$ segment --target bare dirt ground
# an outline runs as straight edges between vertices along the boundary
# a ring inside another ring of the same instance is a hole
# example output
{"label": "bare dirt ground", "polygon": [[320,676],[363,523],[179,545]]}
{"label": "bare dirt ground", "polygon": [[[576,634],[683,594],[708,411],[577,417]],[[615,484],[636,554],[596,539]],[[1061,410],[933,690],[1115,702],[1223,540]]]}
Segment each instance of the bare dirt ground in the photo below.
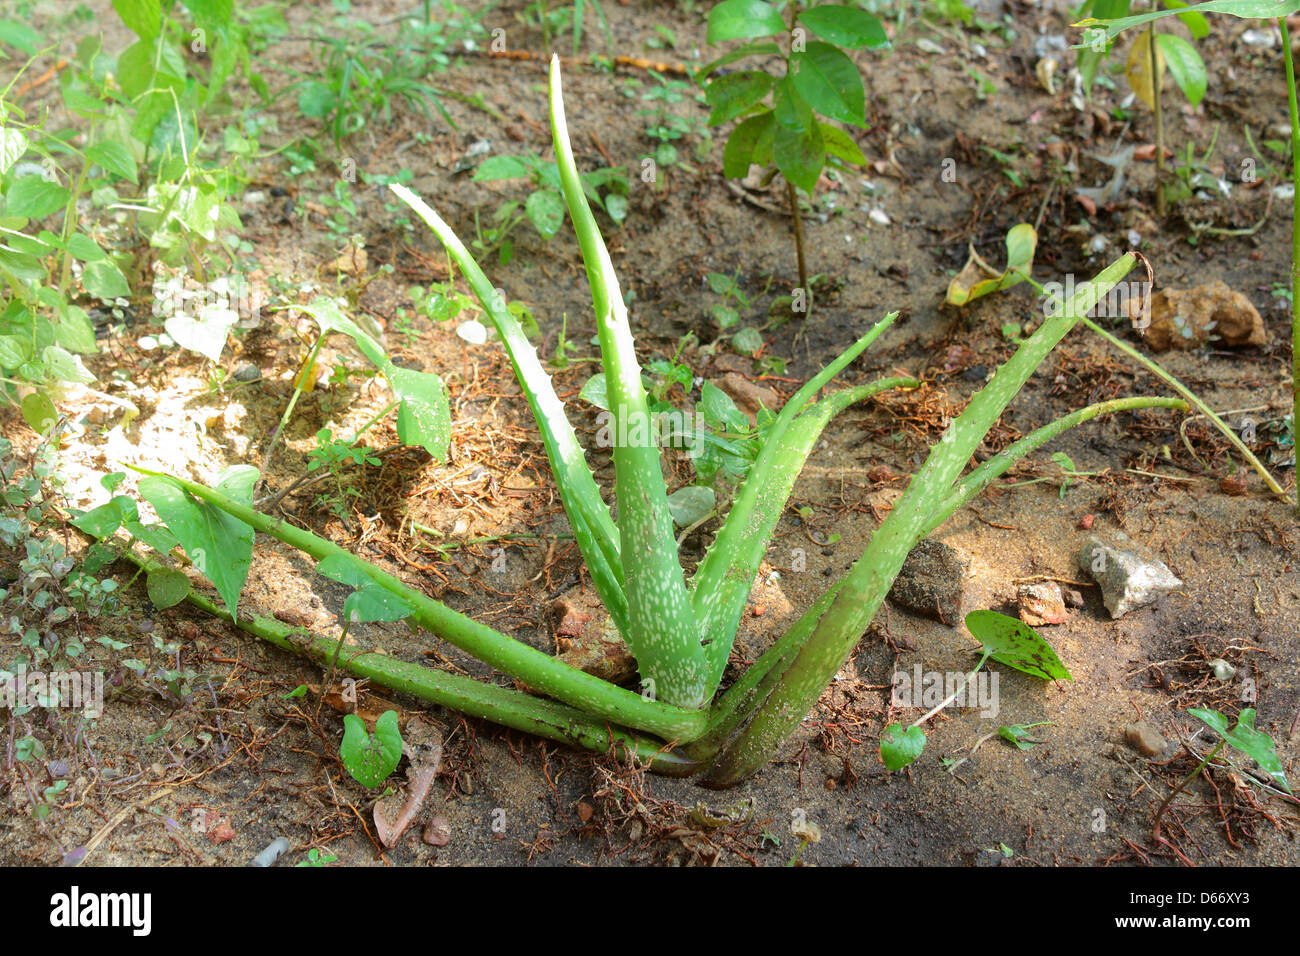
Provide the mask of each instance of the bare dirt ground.
{"label": "bare dirt ground", "polygon": [[[8,771],[0,861],[51,864],[81,845],[95,864],[242,865],[279,835],[293,845],[282,866],[318,848],[346,864],[785,864],[797,856],[792,820],[816,821],[823,838],[798,854],[803,864],[1297,864],[1296,809],[1219,775],[1194,782],[1152,843],[1154,807],[1196,763],[1179,743],[1197,732],[1187,707],[1243,708],[1241,680],[1254,681],[1259,728],[1272,736],[1292,781],[1300,736],[1300,574],[1296,512],[1247,473],[1244,494],[1226,494],[1220,481],[1243,468],[1216,431],[1167,411],[1093,422],[1069,433],[1009,476],[1052,480],[992,490],[936,532],[969,562],[963,609],[1013,610],[1017,583],[1038,575],[1076,582],[1084,515],[1103,538],[1121,531],[1166,562],[1186,586],[1157,605],[1112,622],[1093,586],[1065,624],[1043,629],[1075,680],[1048,684],[1002,668],[999,716],[952,708],[936,721],[924,756],[905,773],[888,774],[876,753],[882,727],[920,712],[890,706],[894,670],[965,671],[977,645],[967,632],[888,605],[776,762],[736,790],[712,793],[378,691],[404,714],[424,713],[445,735],[445,761],[423,816],[445,816],[452,836],[442,848],[422,844],[417,826],[395,849],[381,852],[372,832],[373,797],[339,763],[342,715],[287,693],[324,677],[314,666],[185,607],[153,613],[136,585],[114,636],[144,648],[139,622],[153,621],[199,674],[192,701],[171,701],[126,683],[69,754],[71,785],[53,814],[37,825],[17,771]],[[856,137],[873,168],[824,184],[805,218],[811,268],[827,276],[810,317],[763,328],[764,354],[789,360],[780,376],[719,344],[706,272],[734,273],[754,304],[742,321],[760,328],[771,300],[798,284],[788,218],[778,191],[759,197],[771,210],[737,197],[721,177],[721,134],[703,158],[693,157],[708,109],[688,95],[670,110],[696,124],[661,192],[637,180],[638,159],[652,149],[639,96],[655,81],[642,69],[565,68],[569,120],[581,166],[628,166],[631,214],[608,238],[626,289],[643,358],[672,356],[683,334],[697,334],[682,356],[705,379],[737,371],[784,396],[891,309],[903,317],[844,377],[850,383],[906,372],[926,381],[919,392],[887,394],[833,421],[796,487],[754,592],[735,654],[751,660],[854,559],[944,426],[1012,346],[1000,329],[1042,313],[1026,285],[956,313],[939,306],[971,243],[996,264],[1009,226],[1040,220],[1039,281],[1092,275],[1138,237],[1163,289],[1220,279],[1255,302],[1268,327],[1265,347],[1160,353],[1159,360],[1217,409],[1251,409],[1260,422],[1287,414],[1289,316],[1273,285],[1288,280],[1288,204],[1267,199],[1277,179],[1154,217],[1151,161],[1136,161],[1117,200],[1089,215],[1072,189],[1106,182],[1111,170],[1092,157],[1152,139],[1141,104],[1116,118],[1127,88],[1099,89],[1087,113],[1072,107],[1066,78],[1049,94],[1034,75],[1040,35],[1072,35],[1068,10],[1013,3],[980,15],[1014,28],[1014,38],[905,17],[889,54],[860,53],[872,129]],[[318,483],[282,500],[282,515],[361,554],[459,610],[550,651],[548,605],[584,576],[535,430],[499,347],[466,344],[449,324],[397,319],[410,287],[446,277],[445,259],[430,234],[402,230],[378,187],[353,187],[370,269],[394,267],[365,284],[329,265],[344,250],[322,207],[348,158],[369,174],[413,170],[412,185],[465,237],[504,198],[523,198],[521,182],[478,183],[450,169],[474,141],[490,140],[493,153],[550,153],[542,63],[463,56],[433,81],[460,94],[481,94],[502,118],[447,98],[456,128],[397,107],[391,125],[375,118],[334,156],[332,142],[285,97],[269,108],[278,125],[263,147],[312,136],[323,145],[316,173],[290,178],[281,157],[266,160],[239,207],[262,287],[278,303],[352,291],[400,364],[438,372],[450,387],[454,437],[448,462],[404,449],[347,475],[355,494],[333,515]],[[280,312],[231,343],[222,364],[258,366],[259,382],[213,388],[202,358],[177,350],[144,354],[134,344],[153,322],[143,299],[135,323],[107,342],[92,371],[129,367],[143,414],[130,428],[93,424],[63,451],[67,505],[84,508],[105,499],[97,477],[128,462],[208,481],[229,463],[260,463],[314,332],[306,315]],[[1249,153],[1244,136],[1285,122],[1286,98],[1275,54],[1242,43],[1243,21],[1219,20],[1200,48],[1210,69],[1210,92],[1199,110],[1170,105],[1166,138],[1178,151],[1219,131],[1209,170],[1228,178]],[[1161,383],[1079,328],[1029,383],[988,443],[993,449],[1089,401],[1161,391]],[[569,230],[546,243],[524,225],[509,265],[484,262],[490,277],[538,317],[544,357],[554,353],[562,321],[584,357],[593,328],[585,275]],[[336,634],[342,599],[302,556],[260,537],[241,606]],[[304,472],[318,428],[349,435],[390,401],[378,382],[327,377],[299,403],[266,484],[281,489]],[[614,52],[675,62],[707,61],[701,6],[606,0]],[[391,656],[485,677],[488,670],[431,635],[375,624],[355,638]],[[541,51],[542,39],[516,0],[495,5],[482,22],[506,28],[513,49]],[[575,398],[594,365],[575,361],[555,378],[582,435],[594,432],[596,411]],[[1173,746],[1151,759],[1124,745],[1125,725],[1151,722]],[[1045,722],[1038,746],[1022,751],[988,735],[1001,724]],[[312,45],[281,42],[263,55],[288,68],[316,70]],[[1066,451],[1084,477],[1061,492],[1051,451]],[[377,24],[402,11],[388,3],[359,3],[352,15]],[[460,543],[522,532],[538,539],[501,541],[505,570],[493,572],[494,544]],[[1246,231],[1266,214],[1252,235],[1195,237],[1190,221]],[[324,349],[325,366],[362,363],[339,339]],[[391,418],[366,434],[374,450],[397,444]],[[13,414],[4,432],[26,450],[34,439]],[[676,49],[648,49],[656,24],[673,31]],[[1209,674],[1217,657],[1237,668],[1229,685]],[[968,65],[997,85],[981,99]],[[583,46],[605,53],[604,34],[590,29]],[[1273,468],[1293,495],[1294,469]],[[686,543],[698,554],[710,527]],[[736,807],[738,822],[710,825]]]}

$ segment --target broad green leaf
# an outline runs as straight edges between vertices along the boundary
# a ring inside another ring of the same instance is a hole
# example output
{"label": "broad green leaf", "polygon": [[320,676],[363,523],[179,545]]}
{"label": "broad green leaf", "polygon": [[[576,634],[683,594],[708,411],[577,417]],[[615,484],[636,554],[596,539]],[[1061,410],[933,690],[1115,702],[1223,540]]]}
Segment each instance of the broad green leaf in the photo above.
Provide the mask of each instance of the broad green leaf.
{"label": "broad green leaf", "polygon": [[[239,595],[250,567],[254,534],[252,527],[207,503],[194,498],[164,477],[148,476],[141,480],[139,487],[141,496],[151,503],[163,521],[185,549],[196,569],[212,581],[230,613],[235,613]],[[241,504],[251,505],[258,472],[253,466],[235,465],[223,471],[215,488]]]}
{"label": "broad green leaf", "polygon": [[1006,270],[1000,272],[991,266],[971,247],[967,264],[959,274],[951,280],[946,297],[947,304],[962,306],[979,297],[1017,285],[1030,273],[1036,248],[1037,234],[1030,224],[1021,223],[1009,230],[1006,240],[1008,263]]}
{"label": "broad green leaf", "polygon": [[754,38],[786,33],[787,25],[780,13],[773,4],[759,0],[725,0],[712,8],[708,14],[707,43],[714,44],[730,40]]}
{"label": "broad green leaf", "polygon": [[157,568],[148,572],[146,579],[146,588],[149,599],[157,609],[162,610],[178,604],[188,596],[192,589],[191,582],[185,574],[177,570],[164,568]]}
{"label": "broad green leaf", "polygon": [[327,297],[319,296],[306,305],[299,305],[293,307],[312,316],[325,333],[333,331],[341,332],[351,337],[365,357],[380,369],[389,361],[382,346],[352,321],[343,315],[335,301]]}
{"label": "broad green leaf", "polygon": [[161,28],[162,12],[159,0],[113,0],[113,6],[126,26],[143,39],[149,39],[157,36]]}
{"label": "broad green leaf", "polygon": [[125,522],[137,520],[137,509],[134,500],[126,496],[118,495],[107,502],[77,517],[71,522],[76,528],[101,540],[111,537]]}
{"label": "broad green leaf", "polygon": [[436,374],[401,368],[386,363],[384,371],[394,392],[401,401],[396,424],[397,435],[404,444],[423,447],[437,460],[445,460],[450,439],[450,416],[447,390],[441,379]]}
{"label": "broad green leaf", "polygon": [[[102,300],[110,301],[116,298],[129,296],[130,289],[125,277],[116,265],[110,260],[106,260],[90,262],[85,265],[82,277],[82,284],[88,293]],[[173,335],[177,342],[181,342],[180,338]]]}
{"label": "broad green leaf", "polygon": [[609,411],[609,403],[607,389],[607,383],[605,373],[601,372],[590,377],[582,387],[579,393],[579,398],[598,408]]}
{"label": "broad green leaf", "polygon": [[732,336],[732,344],[740,353],[751,356],[755,356],[763,348],[764,342],[761,334],[758,330],[751,327],[747,327],[740,330]]}
{"label": "broad green leaf", "polygon": [[0,20],[0,42],[8,44],[23,52],[27,57],[35,56],[40,48],[47,42],[41,34],[26,24],[11,20]]}
{"label": "broad green leaf", "polygon": [[1207,90],[1207,75],[1205,66],[1199,54],[1191,43],[1183,37],[1168,33],[1159,33],[1157,37],[1157,46],[1162,55],[1175,82],[1191,104],[1197,107]]}
{"label": "broad green leaf", "polygon": [[29,144],[27,137],[20,130],[5,128],[0,128],[0,176],[4,176],[18,159],[25,153]]}
{"label": "broad green leaf", "polygon": [[30,343],[20,336],[12,335],[0,335],[0,369],[11,371],[29,361],[31,356]]}
{"label": "broad green leaf", "polygon": [[805,130],[793,130],[779,124],[775,128],[773,138],[773,155],[777,167],[785,178],[811,195],[814,191],[825,164],[825,149],[820,129],[816,124]]}
{"label": "broad green leaf", "polygon": [[712,488],[695,485],[687,485],[670,494],[667,499],[669,511],[676,526],[682,528],[691,526],[714,510],[716,503],[716,494]]}
{"label": "broad green leaf", "polygon": [[540,189],[530,194],[525,203],[525,211],[529,219],[542,237],[549,240],[558,233],[564,222],[564,203],[559,193],[550,189]]}
{"label": "broad green leaf", "polygon": [[107,256],[100,246],[91,238],[83,233],[75,233],[67,242],[65,248],[77,259],[83,262],[95,262],[105,260]]}
{"label": "broad green leaf", "polygon": [[351,776],[364,786],[376,789],[396,768],[402,755],[402,743],[396,712],[391,710],[385,712],[375,721],[375,733],[373,737],[367,730],[362,720],[353,713],[344,716],[345,731],[340,750],[340,757]]}
{"label": "broad green leaf", "polygon": [[95,381],[95,376],[86,369],[80,358],[60,346],[47,346],[42,352],[42,358],[46,374],[51,378],[63,382],[82,384],[88,384]]}
{"label": "broad green leaf", "polygon": [[965,622],[968,629],[981,643],[992,658],[1010,667],[1046,680],[1073,680],[1071,674],[1060,661],[1052,648],[1031,628],[1018,619],[987,610],[976,610],[967,615]]}
{"label": "broad green leaf", "polygon": [[138,170],[136,161],[130,150],[120,142],[107,140],[89,147],[86,152],[87,158],[119,178],[138,184]]}
{"label": "broad green leaf", "polygon": [[708,121],[709,126],[717,126],[741,116],[763,100],[771,90],[775,81],[771,75],[761,71],[740,71],[717,78],[707,85],[706,100],[712,108]]}
{"label": "broad green leaf", "polygon": [[795,87],[812,108],[823,115],[857,126],[865,126],[865,87],[857,67],[847,55],[832,45],[819,41],[807,43],[805,52],[794,54],[796,69],[793,81]]}
{"label": "broad green leaf", "polygon": [[889,725],[881,734],[879,745],[881,760],[891,773],[912,764],[923,752],[926,741],[925,735],[921,728],[914,726],[904,729],[900,723],[896,722]]}
{"label": "broad green leaf", "polygon": [[48,181],[38,175],[28,175],[16,179],[6,191],[6,215],[35,219],[43,218],[65,208],[71,197],[71,192],[57,183]]}
{"label": "broad green leaf", "polygon": [[305,116],[320,120],[325,120],[334,112],[336,101],[336,95],[333,87],[318,81],[307,81],[299,89],[297,100],[300,112]]}
{"label": "broad green leaf", "polygon": [[826,153],[852,165],[866,165],[867,159],[857,144],[847,133],[837,127],[823,123],[819,123]]}
{"label": "broad green leaf", "polygon": [[137,520],[130,519],[124,522],[125,529],[128,534],[147,545],[155,551],[162,555],[168,555],[179,543],[176,537],[163,524],[155,524],[145,525]]}
{"label": "broad green leaf", "polygon": [[862,10],[845,6],[826,4],[806,9],[799,13],[798,20],[827,41],[838,46],[852,48],[887,49],[890,44],[881,22],[874,16]]}
{"label": "broad green leaf", "polygon": [[534,166],[522,157],[509,155],[488,157],[480,164],[472,177],[474,181],[482,182],[513,179],[526,177],[530,175]]}
{"label": "broad green leaf", "polygon": [[238,312],[217,304],[205,306],[197,318],[183,313],[172,316],[163,323],[168,335],[179,345],[204,356],[214,363],[218,362],[230,331],[238,321]]}
{"label": "broad green leaf", "polygon": [[711,382],[705,381],[702,386],[700,403],[697,410],[709,425],[726,431],[744,431],[748,429],[748,420],[744,413],[737,407],[729,395]]}
{"label": "broad green leaf", "polygon": [[1255,729],[1256,711],[1252,708],[1243,709],[1238,716],[1236,727],[1229,729],[1227,718],[1217,711],[1208,709],[1188,708],[1188,714],[1201,720],[1222,737],[1229,745],[1253,758],[1262,770],[1286,793],[1292,793],[1275,750],[1275,743],[1269,735]]}
{"label": "broad green leaf", "polygon": [[78,306],[60,303],[58,307],[58,316],[54,319],[56,343],[69,351],[85,355],[97,354],[98,348],[92,323],[87,312]]}
{"label": "broad green leaf", "polygon": [[23,398],[21,405],[21,412],[25,421],[36,432],[41,435],[47,435],[57,422],[57,412],[53,402],[44,392],[32,392]]}
{"label": "broad green leaf", "polygon": [[206,28],[219,28],[228,26],[231,21],[233,12],[233,0],[186,0],[185,6],[192,13],[197,24]]}
{"label": "broad green leaf", "polygon": [[772,111],[766,111],[743,120],[732,132],[724,148],[723,167],[725,176],[734,179],[745,178],[752,163],[766,165],[762,156],[762,143],[767,142],[767,161],[770,161],[774,122]]}
{"label": "broad green leaf", "polygon": [[37,282],[45,280],[47,275],[46,270],[39,259],[29,254],[20,253],[7,249],[0,248],[0,266],[12,274],[17,278]]}
{"label": "broad green leaf", "polygon": [[368,582],[349,595],[345,601],[343,610],[345,620],[353,624],[368,622],[381,622],[401,620],[410,616],[416,610],[408,602],[379,585],[372,582]]}
{"label": "broad green leaf", "polygon": [[[1205,38],[1211,32],[1208,20],[1203,14],[1192,12],[1185,12],[1191,5],[1180,0],[1163,0],[1161,5],[1171,10],[1178,10],[1177,16],[1187,27],[1193,39],[1198,40]],[[1128,13],[1127,4],[1122,12],[1115,14],[1107,14],[1104,16],[1122,16]],[[1092,15],[1099,18],[1104,18],[1102,14],[1093,10]]]}
{"label": "broad green leaf", "polygon": [[362,587],[369,583],[373,583],[373,579],[358,565],[358,560],[341,554],[330,554],[318,562],[315,569],[317,573],[354,589]]}

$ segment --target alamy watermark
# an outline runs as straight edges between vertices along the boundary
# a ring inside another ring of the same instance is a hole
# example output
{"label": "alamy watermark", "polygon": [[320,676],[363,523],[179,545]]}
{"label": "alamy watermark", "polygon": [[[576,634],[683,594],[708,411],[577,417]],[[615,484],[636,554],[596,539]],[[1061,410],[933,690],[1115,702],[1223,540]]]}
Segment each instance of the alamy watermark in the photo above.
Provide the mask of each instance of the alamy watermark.
{"label": "alamy watermark", "polygon": [[951,706],[979,710],[981,718],[995,718],[999,712],[999,672],[978,671],[972,675],[960,672],[925,671],[918,662],[910,672],[895,671],[892,682],[892,702],[894,707],[935,708],[952,698]]}
{"label": "alamy watermark", "polygon": [[[1087,315],[1096,318],[1128,318],[1135,329],[1144,330],[1151,325],[1150,310],[1151,283],[1145,280],[1116,283]],[[1075,276],[1071,273],[1066,275],[1064,283],[1054,281],[1043,284],[1043,294],[1040,299],[1044,315],[1050,318],[1058,315],[1066,302],[1073,298],[1077,291]]]}

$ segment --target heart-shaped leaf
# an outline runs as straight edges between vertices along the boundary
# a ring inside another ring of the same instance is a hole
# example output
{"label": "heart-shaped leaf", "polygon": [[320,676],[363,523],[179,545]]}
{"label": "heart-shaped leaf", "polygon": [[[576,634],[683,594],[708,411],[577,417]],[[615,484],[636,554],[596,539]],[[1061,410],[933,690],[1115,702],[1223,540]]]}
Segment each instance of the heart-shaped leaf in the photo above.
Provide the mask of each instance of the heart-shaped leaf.
{"label": "heart-shaped leaf", "polygon": [[158,610],[169,608],[183,601],[189,594],[192,588],[190,580],[184,573],[173,569],[160,568],[149,571],[146,581],[147,592],[150,600]]}
{"label": "heart-shaped leaf", "polygon": [[896,722],[887,727],[882,733],[880,739],[880,755],[882,761],[889,771],[893,772],[908,766],[920,756],[924,749],[926,738],[924,733],[920,727],[912,726],[904,729],[900,723]]}
{"label": "heart-shaped leaf", "polygon": [[1286,793],[1291,793],[1271,736],[1255,729],[1256,712],[1254,708],[1243,709],[1239,714],[1236,726],[1229,730],[1228,719],[1216,710],[1189,708],[1188,714],[1199,719],[1216,732],[1234,748],[1252,757],[1263,771]]}
{"label": "heart-shaped leaf", "polygon": [[450,439],[450,415],[448,395],[445,385],[438,376],[430,373],[397,367],[386,361],[384,371],[394,392],[401,401],[397,417],[396,428],[399,439],[405,444],[422,446],[437,460],[445,459]]}
{"label": "heart-shaped leaf", "polygon": [[[184,547],[195,567],[213,583],[230,613],[235,614],[238,598],[250,567],[254,533],[252,527],[203,501],[194,498],[177,485],[163,477],[148,476],[140,481],[140,494],[151,503],[168,528]],[[245,505],[251,505],[254,485],[259,474],[253,466],[237,465],[224,470],[216,485],[216,490]]]}
{"label": "heart-shaped leaf", "polygon": [[362,720],[353,713],[344,716],[345,731],[340,750],[340,756],[347,770],[359,783],[369,788],[378,787],[398,765],[402,752],[402,741],[396,711],[389,710],[384,712],[375,722],[375,732],[373,736],[367,731]]}

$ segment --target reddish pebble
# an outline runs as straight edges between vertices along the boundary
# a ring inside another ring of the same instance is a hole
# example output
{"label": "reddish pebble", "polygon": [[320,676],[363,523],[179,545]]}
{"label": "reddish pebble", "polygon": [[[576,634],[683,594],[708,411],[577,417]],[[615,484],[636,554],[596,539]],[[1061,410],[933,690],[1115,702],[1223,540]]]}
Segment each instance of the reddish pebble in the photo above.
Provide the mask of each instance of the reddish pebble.
{"label": "reddish pebble", "polygon": [[579,802],[576,808],[577,814],[581,822],[585,824],[591,821],[594,814],[594,808],[585,802]]}
{"label": "reddish pebble", "polygon": [[1225,495],[1232,496],[1243,496],[1247,494],[1247,481],[1244,472],[1224,477],[1220,482],[1219,488]]}
{"label": "reddish pebble", "polygon": [[1078,527],[1083,530],[1090,530],[1092,527],[1095,520],[1095,515],[1090,513],[1082,516],[1078,523]]}

